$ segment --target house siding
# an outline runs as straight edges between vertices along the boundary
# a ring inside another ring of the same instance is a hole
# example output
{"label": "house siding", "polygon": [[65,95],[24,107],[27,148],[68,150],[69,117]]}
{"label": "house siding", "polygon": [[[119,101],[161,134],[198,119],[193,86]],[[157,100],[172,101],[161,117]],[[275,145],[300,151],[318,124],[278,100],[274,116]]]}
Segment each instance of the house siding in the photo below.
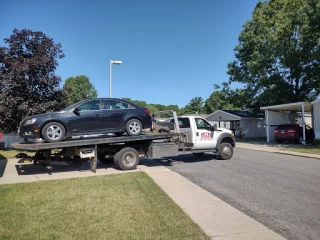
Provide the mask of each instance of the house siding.
{"label": "house siding", "polygon": [[314,122],[313,126],[315,133],[315,137],[316,139],[320,139],[320,102],[318,102],[314,104],[313,107]]}
{"label": "house siding", "polygon": [[5,148],[9,148],[13,147],[10,145],[15,142],[23,142],[24,140],[25,139],[21,138],[15,134],[13,133],[9,133],[11,134],[2,134],[2,139],[0,139],[0,142],[4,142]]}
{"label": "house siding", "polygon": [[266,137],[266,128],[264,124],[265,123],[265,119],[241,119],[240,124],[241,129],[242,127],[242,134],[244,134],[244,138],[249,138]]}

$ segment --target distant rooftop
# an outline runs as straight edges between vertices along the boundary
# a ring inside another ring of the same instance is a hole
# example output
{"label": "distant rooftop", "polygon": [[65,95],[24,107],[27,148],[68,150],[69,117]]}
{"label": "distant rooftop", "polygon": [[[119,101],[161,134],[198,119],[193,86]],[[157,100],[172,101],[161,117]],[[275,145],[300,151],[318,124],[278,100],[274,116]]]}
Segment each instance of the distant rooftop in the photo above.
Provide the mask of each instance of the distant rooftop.
{"label": "distant rooftop", "polygon": [[243,118],[265,118],[265,113],[263,112],[254,113],[252,110],[248,109],[244,110],[220,110],[230,114]]}

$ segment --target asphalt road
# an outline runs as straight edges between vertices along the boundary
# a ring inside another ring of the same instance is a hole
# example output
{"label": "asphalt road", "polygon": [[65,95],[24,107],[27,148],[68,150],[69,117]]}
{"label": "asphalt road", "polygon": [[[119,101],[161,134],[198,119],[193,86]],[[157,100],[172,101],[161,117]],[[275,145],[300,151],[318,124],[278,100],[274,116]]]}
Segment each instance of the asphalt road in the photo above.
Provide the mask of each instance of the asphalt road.
{"label": "asphalt road", "polygon": [[247,149],[236,148],[232,160],[217,160],[210,154],[197,158],[190,154],[172,158],[174,162],[167,158],[159,161],[172,170],[177,172],[239,210],[288,239],[320,239],[320,160],[298,157],[287,155],[249,150]]}

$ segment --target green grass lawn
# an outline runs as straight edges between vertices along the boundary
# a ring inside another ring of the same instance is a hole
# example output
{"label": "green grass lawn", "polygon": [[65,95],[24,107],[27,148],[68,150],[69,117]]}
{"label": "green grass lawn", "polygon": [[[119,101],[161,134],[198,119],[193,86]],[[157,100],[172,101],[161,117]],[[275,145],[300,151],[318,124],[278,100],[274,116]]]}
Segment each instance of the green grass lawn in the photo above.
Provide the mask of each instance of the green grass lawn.
{"label": "green grass lawn", "polygon": [[287,148],[281,148],[281,150],[288,151],[292,151],[301,153],[314,154],[320,154],[320,145],[316,144],[314,145],[310,145],[302,146],[304,145],[298,146]]}
{"label": "green grass lawn", "polygon": [[144,173],[139,172],[114,175],[72,179],[8,185],[0,185],[0,239],[88,239],[209,239],[201,229],[168,197],[155,182]]}
{"label": "green grass lawn", "polygon": [[30,156],[34,156],[35,151],[29,151],[13,150],[0,150],[0,160],[3,159],[14,159],[16,154],[23,152],[29,155]]}

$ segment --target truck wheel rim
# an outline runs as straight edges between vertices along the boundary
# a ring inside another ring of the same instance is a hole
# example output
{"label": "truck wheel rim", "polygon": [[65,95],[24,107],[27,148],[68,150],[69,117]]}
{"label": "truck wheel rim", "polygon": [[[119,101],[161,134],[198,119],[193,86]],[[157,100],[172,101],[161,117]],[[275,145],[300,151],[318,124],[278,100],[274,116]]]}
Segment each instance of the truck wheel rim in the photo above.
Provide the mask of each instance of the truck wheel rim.
{"label": "truck wheel rim", "polygon": [[56,140],[61,138],[62,134],[62,130],[59,126],[55,125],[51,125],[47,130],[46,133],[47,137],[52,140]]}
{"label": "truck wheel rim", "polygon": [[123,164],[128,167],[132,167],[135,163],[137,159],[136,160],[136,156],[135,154],[131,152],[128,152],[124,154],[123,159]]}
{"label": "truck wheel rim", "polygon": [[223,147],[222,152],[225,156],[231,156],[231,151],[229,147]]}
{"label": "truck wheel rim", "polygon": [[140,124],[137,122],[132,122],[131,124],[130,122],[129,129],[131,133],[138,133],[140,130]]}

